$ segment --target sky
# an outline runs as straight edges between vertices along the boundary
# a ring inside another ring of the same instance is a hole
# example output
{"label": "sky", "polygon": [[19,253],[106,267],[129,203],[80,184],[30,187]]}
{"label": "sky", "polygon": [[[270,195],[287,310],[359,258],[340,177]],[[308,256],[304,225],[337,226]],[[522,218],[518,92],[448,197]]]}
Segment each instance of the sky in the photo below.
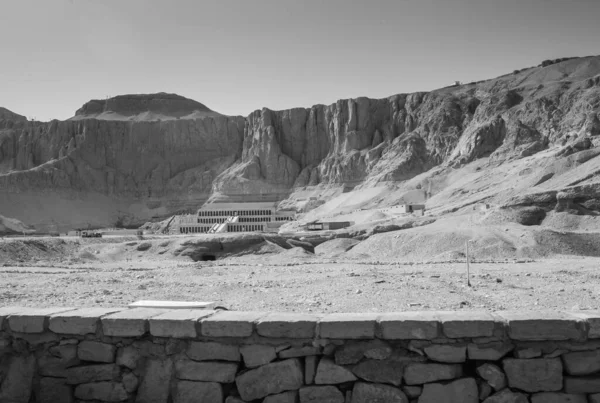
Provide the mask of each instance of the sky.
{"label": "sky", "polygon": [[88,100],[124,94],[166,92],[179,94],[198,101],[218,112],[229,115],[245,115],[264,106],[276,110],[333,103],[337,100],[362,96],[381,98],[395,94],[430,90],[448,85],[456,80],[468,82],[491,78],[553,58],[600,54],[600,0],[113,0],[0,0],[0,106],[37,120],[67,119]]}

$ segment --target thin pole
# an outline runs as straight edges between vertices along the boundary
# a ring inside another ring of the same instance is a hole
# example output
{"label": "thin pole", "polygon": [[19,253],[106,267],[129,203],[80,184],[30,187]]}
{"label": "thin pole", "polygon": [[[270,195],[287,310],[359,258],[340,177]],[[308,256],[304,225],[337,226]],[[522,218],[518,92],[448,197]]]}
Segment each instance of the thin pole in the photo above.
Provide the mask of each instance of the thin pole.
{"label": "thin pole", "polygon": [[469,241],[467,241],[466,244],[466,260],[467,278],[467,284],[470,288],[471,287],[470,278],[469,254]]}

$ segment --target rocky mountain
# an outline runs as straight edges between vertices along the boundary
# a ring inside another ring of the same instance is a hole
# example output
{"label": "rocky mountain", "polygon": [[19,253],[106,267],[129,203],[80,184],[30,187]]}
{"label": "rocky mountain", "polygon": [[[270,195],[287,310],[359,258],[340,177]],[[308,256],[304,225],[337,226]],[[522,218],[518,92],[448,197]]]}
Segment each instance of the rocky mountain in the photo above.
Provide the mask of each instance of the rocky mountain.
{"label": "rocky mountain", "polygon": [[14,122],[19,121],[23,121],[27,120],[26,117],[15,113],[5,108],[1,107],[0,108],[0,121],[12,121]]}
{"label": "rocky mountain", "polygon": [[[278,200],[287,208],[296,208],[306,195],[327,199],[348,191],[391,186],[398,191],[376,193],[362,204],[372,206],[398,203],[406,193],[420,188],[429,205],[442,209],[449,203],[455,208],[486,199],[509,205],[545,204],[547,209],[565,195],[576,204],[595,208],[600,198],[600,141],[600,56],[552,61],[486,81],[448,87],[428,92],[395,95],[384,99],[359,98],[339,101],[334,104],[277,111],[262,108],[245,117],[221,116],[199,103],[172,94],[128,95],[86,103],[71,120],[42,123],[6,118],[0,120],[0,213],[39,227],[52,224],[65,228],[88,225],[134,225],[179,211],[195,209],[208,200]],[[471,190],[458,192],[455,185],[469,174]],[[509,183],[515,176],[499,177],[497,169],[519,172],[519,181]]]}

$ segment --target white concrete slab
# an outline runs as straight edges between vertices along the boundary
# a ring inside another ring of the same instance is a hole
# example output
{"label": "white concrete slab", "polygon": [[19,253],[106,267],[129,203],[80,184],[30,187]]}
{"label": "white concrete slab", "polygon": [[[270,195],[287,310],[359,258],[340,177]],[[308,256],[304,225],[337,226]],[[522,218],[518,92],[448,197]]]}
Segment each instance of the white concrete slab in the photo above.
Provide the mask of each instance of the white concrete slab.
{"label": "white concrete slab", "polygon": [[211,309],[215,307],[215,302],[181,301],[163,301],[143,300],[132,303],[128,306],[134,308],[141,307],[154,308],[177,309]]}

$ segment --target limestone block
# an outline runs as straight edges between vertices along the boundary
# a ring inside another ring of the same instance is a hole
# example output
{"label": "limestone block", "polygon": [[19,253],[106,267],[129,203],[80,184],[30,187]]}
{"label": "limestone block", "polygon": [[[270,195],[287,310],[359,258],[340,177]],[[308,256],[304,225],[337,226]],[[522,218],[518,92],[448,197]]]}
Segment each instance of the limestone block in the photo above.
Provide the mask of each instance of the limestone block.
{"label": "limestone block", "polygon": [[165,345],[163,344],[155,343],[151,341],[147,340],[139,341],[135,341],[130,345],[139,350],[141,356],[145,357],[164,358],[166,357],[165,352]]}
{"label": "limestone block", "polygon": [[5,318],[6,318],[12,314],[18,313],[21,309],[27,309],[23,307],[14,306],[12,307],[0,307],[0,330],[2,330],[3,323],[5,322]]}
{"label": "limestone block", "polygon": [[73,334],[82,335],[95,333],[98,327],[100,319],[102,316],[117,312],[118,312],[127,308],[104,308],[96,307],[94,308],[84,308],[50,315],[49,320],[49,328],[52,332],[60,334]]}
{"label": "limestone block", "polygon": [[103,362],[110,363],[115,361],[116,346],[110,344],[92,341],[83,341],[78,345],[77,352],[78,358],[83,361]]}
{"label": "limestone block", "polygon": [[366,357],[378,359],[384,359],[390,356],[392,349],[387,343],[378,339],[365,341],[350,341],[335,350],[335,360],[338,365],[354,364],[358,362],[363,358]]}
{"label": "limestone block", "polygon": [[28,333],[41,333],[47,330],[48,317],[53,314],[73,310],[73,308],[23,308],[7,317],[10,329],[15,332]]}
{"label": "limestone block", "polygon": [[467,348],[466,345],[448,344],[434,344],[425,347],[424,351],[428,358],[434,361],[446,363],[461,363],[466,361],[466,352]]}
{"label": "limestone block", "polygon": [[241,399],[241,398],[233,396],[229,396],[225,399],[225,403],[247,403]]}
{"label": "limestone block", "polygon": [[124,387],[121,383],[109,382],[95,382],[97,383],[80,384],[75,389],[75,397],[84,400],[99,400],[103,402],[118,402],[128,400],[128,395]]}
{"label": "limestone block", "polygon": [[600,338],[600,311],[596,310],[597,311],[580,311],[570,312],[570,314],[579,318],[587,322],[589,328],[588,331],[588,335],[587,335],[589,339],[596,339]]}
{"label": "limestone block", "polygon": [[448,403],[479,403],[479,394],[476,381],[472,378],[464,378],[446,384],[436,383],[428,383],[423,386],[423,391],[418,400],[419,403],[437,403],[441,402]]}
{"label": "limestone block", "polygon": [[238,363],[230,362],[208,361],[197,362],[188,360],[180,360],[175,363],[176,375],[178,379],[197,381],[211,382],[230,383],[234,381],[238,367]]}
{"label": "limestone block", "polygon": [[370,382],[390,384],[396,386],[400,386],[405,367],[407,366],[408,362],[404,361],[400,361],[392,359],[380,360],[367,359],[357,364],[352,367],[352,372],[359,378]]}
{"label": "limestone block", "polygon": [[22,356],[13,356],[8,359],[8,368],[0,384],[0,402],[23,403],[28,403],[30,399],[32,388],[32,383],[35,371],[35,367],[36,361],[34,356],[31,355],[26,357]]}
{"label": "limestone block", "polygon": [[411,363],[405,368],[404,377],[405,383],[408,385],[416,385],[443,380],[451,380],[462,376],[463,373],[462,366],[458,364],[446,364],[424,363]]}
{"label": "limestone block", "polygon": [[558,393],[544,392],[542,393],[536,393],[531,396],[531,403],[588,403],[586,396],[582,394],[574,394]]}
{"label": "limestone block", "polygon": [[399,389],[395,387],[387,385],[366,383],[362,382],[356,382],[352,390],[351,403],[381,402],[390,403],[409,403],[409,401],[405,394]]}
{"label": "limestone block", "polygon": [[0,357],[5,353],[9,351],[11,347],[11,343],[9,340],[5,339],[0,339]]}
{"label": "limestone block", "polygon": [[531,347],[527,348],[517,349],[514,354],[516,358],[524,359],[528,359],[541,357],[543,353],[541,349],[536,347]]}
{"label": "limestone block", "polygon": [[268,363],[272,361],[277,358],[277,354],[273,346],[261,345],[254,344],[252,345],[245,345],[240,348],[240,352],[243,358],[246,367],[250,368],[254,368]]}
{"label": "limestone block", "polygon": [[136,397],[136,403],[167,403],[169,395],[169,389],[173,368],[172,360],[148,359],[145,363],[145,367],[143,371],[142,380],[139,386]]}
{"label": "limestone block", "polygon": [[126,337],[141,336],[148,332],[149,328],[148,320],[153,317],[170,311],[166,309],[150,308],[133,308],[108,315],[101,318],[102,328],[105,335],[109,336]]}
{"label": "limestone block", "polygon": [[56,346],[49,348],[47,352],[39,357],[37,362],[38,364],[38,373],[43,376],[58,377],[66,377],[66,372],[67,368],[72,367],[81,363],[77,356],[77,345],[63,345],[61,346]]}
{"label": "limestone block", "polygon": [[304,387],[299,390],[300,403],[344,403],[344,396],[341,391],[334,386],[307,386],[309,387]]}
{"label": "limestone block", "polygon": [[153,336],[162,337],[187,338],[193,338],[197,337],[197,328],[201,325],[197,322],[203,318],[209,317],[216,312],[212,310],[198,309],[175,309],[153,317],[148,319],[150,332]]}
{"label": "limestone block", "polygon": [[417,398],[421,395],[423,387],[419,386],[403,386],[402,389],[409,399]]}
{"label": "limestone block", "polygon": [[75,360],[77,357],[77,341],[73,344],[65,344],[54,346],[48,348],[48,353],[55,357],[60,358],[66,360]]}
{"label": "limestone block", "polygon": [[72,403],[74,400],[72,388],[65,383],[65,379],[57,378],[45,377],[40,379],[39,392],[37,402],[40,403]]}
{"label": "limestone block", "polygon": [[487,382],[482,380],[478,380],[479,396],[479,400],[482,401],[486,399],[492,394],[493,390],[491,386]]}
{"label": "limestone block", "polygon": [[305,383],[306,385],[310,385],[314,383],[314,380],[316,373],[317,366],[319,361],[319,357],[315,356],[309,356],[305,357]]}
{"label": "limestone block", "polygon": [[25,341],[32,346],[37,346],[43,344],[51,343],[59,341],[59,336],[51,332],[46,331],[42,333],[22,333],[14,332],[12,336],[16,339],[21,339]]}
{"label": "limestone block", "polygon": [[367,313],[336,313],[327,315],[320,320],[319,325],[319,338],[342,339],[351,339],[374,338],[375,334],[375,329],[378,315]]}
{"label": "limestone block", "polygon": [[122,347],[118,349],[116,359],[116,363],[121,366],[124,366],[130,369],[135,369],[140,358],[140,354],[138,349],[130,345],[131,346]]}
{"label": "limestone block", "polygon": [[552,311],[541,311],[531,312],[518,311],[514,312],[501,312],[497,314],[507,322],[508,328],[508,332],[511,339],[516,340],[582,340],[586,338],[585,328],[585,324],[583,319],[577,316],[562,312]]}
{"label": "limestone block", "polygon": [[310,339],[314,338],[317,323],[321,317],[314,315],[290,313],[271,313],[258,320],[256,326],[258,334],[265,337],[282,338],[305,338]]}
{"label": "limestone block", "polygon": [[493,342],[482,344],[478,344],[472,343],[468,344],[467,349],[467,354],[470,360],[484,360],[495,361],[499,360],[514,349],[514,345],[508,342],[503,342],[499,341],[497,342]]}
{"label": "limestone block", "polygon": [[66,383],[71,385],[74,384],[79,384],[103,381],[109,381],[116,380],[119,376],[120,372],[118,366],[114,364],[103,364],[101,365],[90,365],[73,367],[66,370]]}
{"label": "limestone block", "polygon": [[487,381],[489,385],[497,391],[504,389],[507,385],[506,377],[501,369],[497,366],[493,364],[489,363],[485,363],[477,368],[477,374]]}
{"label": "limestone block", "polygon": [[521,393],[514,392],[507,388],[489,397],[482,402],[485,403],[530,403],[526,395]]}
{"label": "limestone block", "polygon": [[507,358],[503,360],[503,369],[507,377],[509,386],[515,388],[528,392],[558,391],[562,389],[563,377],[562,373],[563,369],[560,358],[542,359],[515,359]]}
{"label": "limestone block", "polygon": [[309,356],[317,355],[321,355],[321,348],[312,346],[305,346],[301,347],[294,347],[283,350],[278,353],[278,357],[281,359],[293,358]]}
{"label": "limestone block", "polygon": [[592,375],[590,376],[585,376],[577,377],[565,376],[564,381],[564,391],[569,394],[580,394],[587,393],[591,394],[600,393],[600,375]]}
{"label": "limestone block", "polygon": [[164,351],[166,355],[173,355],[177,354],[182,353],[187,349],[188,345],[187,340],[169,338],[166,342],[164,346]]}
{"label": "limestone block", "polygon": [[175,386],[173,399],[173,403],[216,402],[214,403],[219,403],[223,402],[223,392],[222,387],[219,383],[211,382],[202,382],[178,381]]}
{"label": "limestone block", "polygon": [[319,385],[328,384],[337,384],[347,382],[355,381],[357,378],[349,369],[335,364],[330,358],[324,357],[319,362],[315,378],[315,384]]}
{"label": "limestone block", "polygon": [[500,324],[494,316],[487,312],[482,311],[448,312],[445,311],[436,313],[439,318],[442,325],[443,332],[446,337],[453,338],[489,337],[494,335],[495,327]]}
{"label": "limestone block", "polygon": [[191,342],[185,354],[190,358],[197,361],[208,361],[212,360],[233,361],[235,362],[240,361],[240,351],[239,346],[219,343],[215,342]]}
{"label": "limestone block", "polygon": [[411,340],[418,339],[429,340],[437,338],[440,333],[440,326],[439,319],[434,312],[411,312],[389,313],[380,315],[378,320],[383,339],[400,339]]}
{"label": "limestone block", "polygon": [[594,350],[590,351],[573,352],[562,355],[563,364],[565,368],[566,373],[570,375],[589,375],[600,371],[600,350]]}
{"label": "limestone block", "polygon": [[201,319],[201,332],[203,336],[212,337],[248,337],[252,335],[255,323],[267,313],[263,312],[226,311],[221,311],[207,318]]}
{"label": "limestone block", "polygon": [[131,372],[128,372],[122,375],[122,382],[125,388],[128,393],[133,393],[137,388],[139,384],[139,381],[136,375]]}
{"label": "limestone block", "polygon": [[282,393],[266,396],[262,403],[298,403],[298,391],[288,391]]}
{"label": "limestone block", "polygon": [[600,393],[594,393],[596,394],[592,394],[588,395],[588,403],[600,403]]}
{"label": "limestone block", "polygon": [[303,386],[303,373],[301,364],[299,359],[289,359],[287,360],[271,363],[245,372],[238,376],[235,381],[239,392],[243,400],[250,401],[262,398],[268,395],[275,394],[291,390],[297,390]]}

